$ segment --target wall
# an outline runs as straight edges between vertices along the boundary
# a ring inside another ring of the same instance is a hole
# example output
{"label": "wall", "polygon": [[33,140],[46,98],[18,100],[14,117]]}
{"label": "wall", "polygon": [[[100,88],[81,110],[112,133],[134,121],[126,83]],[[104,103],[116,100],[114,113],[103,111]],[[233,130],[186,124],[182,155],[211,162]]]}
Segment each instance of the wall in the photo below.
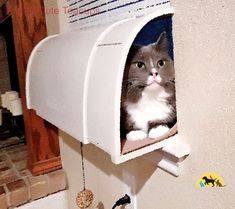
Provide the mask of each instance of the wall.
{"label": "wall", "polygon": [[47,31],[48,35],[51,35],[59,33],[66,31],[67,25],[66,18],[67,16],[66,11],[66,5],[67,5],[65,0],[44,0],[45,11],[46,17]]}
{"label": "wall", "polygon": [[[86,186],[94,192],[95,196],[93,208],[106,209],[111,208],[115,200],[128,191],[128,187],[132,186],[132,193],[136,195],[137,209],[219,209],[223,208],[230,209],[234,208],[235,202],[234,196],[235,190],[234,174],[235,170],[233,165],[235,148],[235,107],[235,75],[234,71],[235,61],[233,57],[235,53],[235,14],[232,9],[235,5],[235,0],[209,0],[205,1],[185,0],[172,0],[175,10],[173,30],[175,46],[176,78],[179,134],[182,139],[191,145],[192,153],[183,164],[180,177],[176,178],[164,172],[142,158],[136,159],[118,166],[112,164],[107,154],[92,145],[86,145],[84,148],[85,162]],[[61,154],[64,168],[67,172],[69,183],[69,209],[76,209],[75,201],[76,195],[82,188],[82,178],[80,148],[80,144],[62,131],[60,137]],[[225,179],[226,187],[213,189],[200,189],[195,186],[196,180],[206,171],[216,171]]]}

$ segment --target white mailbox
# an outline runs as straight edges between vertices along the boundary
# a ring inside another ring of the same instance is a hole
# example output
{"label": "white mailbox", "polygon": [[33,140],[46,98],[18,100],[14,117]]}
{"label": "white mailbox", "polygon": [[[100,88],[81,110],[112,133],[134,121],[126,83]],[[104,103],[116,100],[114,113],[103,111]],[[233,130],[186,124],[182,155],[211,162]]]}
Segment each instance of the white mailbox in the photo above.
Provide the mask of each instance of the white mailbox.
{"label": "white mailbox", "polygon": [[[61,34],[48,37],[39,43],[33,51],[30,57],[28,65],[26,82],[27,104],[28,108],[36,110],[37,114],[42,117],[85,144],[92,143],[99,147],[111,155],[112,161],[117,164],[157,149],[167,142],[170,138],[164,140],[159,143],[154,143],[160,139],[152,140],[148,139],[138,142],[130,142],[120,139],[120,106],[121,90],[124,67],[129,50],[138,32],[150,21],[161,16],[174,14],[172,7],[162,9],[148,15],[136,18],[125,19],[108,25],[89,28],[81,30],[74,30]],[[175,125],[164,138],[173,134],[177,131]]]}

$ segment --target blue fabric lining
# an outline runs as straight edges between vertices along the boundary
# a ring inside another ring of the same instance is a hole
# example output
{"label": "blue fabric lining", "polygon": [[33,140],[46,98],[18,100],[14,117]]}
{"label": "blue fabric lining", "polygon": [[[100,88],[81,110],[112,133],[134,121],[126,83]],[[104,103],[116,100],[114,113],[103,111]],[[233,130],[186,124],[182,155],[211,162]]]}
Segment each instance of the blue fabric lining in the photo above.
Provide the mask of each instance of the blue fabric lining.
{"label": "blue fabric lining", "polygon": [[172,16],[170,15],[171,16],[167,15],[169,16],[165,16],[158,18],[156,18],[151,21],[145,25],[137,35],[133,43],[133,44],[144,45],[148,45],[148,44],[156,42],[160,34],[164,31],[166,31],[167,35],[168,43],[168,52],[172,59],[174,58],[173,47],[172,27]]}

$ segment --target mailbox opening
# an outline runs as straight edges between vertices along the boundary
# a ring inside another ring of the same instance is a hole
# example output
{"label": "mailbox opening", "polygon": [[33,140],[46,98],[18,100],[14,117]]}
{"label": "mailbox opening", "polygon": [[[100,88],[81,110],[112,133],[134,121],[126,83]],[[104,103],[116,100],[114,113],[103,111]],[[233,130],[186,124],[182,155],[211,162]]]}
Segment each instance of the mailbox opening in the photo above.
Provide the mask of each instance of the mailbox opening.
{"label": "mailbox opening", "polygon": [[[161,34],[162,32],[166,32],[167,38],[167,48],[168,54],[173,61],[174,57],[173,48],[172,25],[172,16],[170,15],[164,15],[166,16],[159,17],[152,20],[147,23],[140,31],[133,42],[133,45],[144,46],[146,46],[150,44],[155,43]],[[175,116],[175,119],[167,124],[169,128],[167,132],[160,136],[156,138],[151,138],[151,139],[147,137],[143,139],[134,141],[128,140],[127,140],[125,131],[122,124],[126,122],[122,120],[124,119],[120,119],[120,125],[121,147],[121,154],[124,155],[131,152],[153,144],[158,143],[164,140],[177,133],[177,126],[176,124],[177,120]],[[123,111],[121,109],[121,118],[122,118]],[[123,79],[122,83],[123,81],[124,83],[124,77]]]}

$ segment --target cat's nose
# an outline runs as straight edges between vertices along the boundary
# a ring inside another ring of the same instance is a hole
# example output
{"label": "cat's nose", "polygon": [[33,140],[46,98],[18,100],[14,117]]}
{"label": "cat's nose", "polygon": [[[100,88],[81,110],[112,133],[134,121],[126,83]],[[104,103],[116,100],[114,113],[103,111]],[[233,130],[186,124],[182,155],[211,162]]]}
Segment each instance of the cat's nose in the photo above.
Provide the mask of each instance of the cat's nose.
{"label": "cat's nose", "polygon": [[150,75],[154,77],[154,78],[159,74],[156,72],[150,72]]}
{"label": "cat's nose", "polygon": [[154,68],[152,69],[151,70],[150,75],[154,77],[156,77],[158,74],[156,69]]}
{"label": "cat's nose", "polygon": [[155,73],[150,72],[150,76],[155,76]]}

